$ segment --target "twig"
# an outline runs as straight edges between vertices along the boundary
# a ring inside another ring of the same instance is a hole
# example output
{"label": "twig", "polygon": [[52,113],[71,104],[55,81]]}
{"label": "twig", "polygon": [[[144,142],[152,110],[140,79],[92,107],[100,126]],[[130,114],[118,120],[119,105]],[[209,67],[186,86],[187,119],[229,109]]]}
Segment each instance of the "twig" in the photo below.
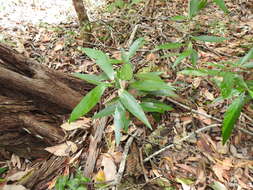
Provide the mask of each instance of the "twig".
{"label": "twig", "polygon": [[[192,112],[206,117],[212,119],[221,123],[222,123],[222,120],[208,114],[202,113],[185,105],[178,102],[168,97],[167,96],[167,100],[168,100],[173,103],[182,107],[185,109],[186,109]],[[253,136],[253,133],[245,129],[238,126],[237,125],[237,129],[243,132]]]}
{"label": "twig", "polygon": [[126,46],[127,47],[129,48],[133,42],[135,35],[139,26],[138,24],[136,25],[135,26],[131,34]]}
{"label": "twig", "polygon": [[149,156],[143,160],[143,162],[147,162],[148,161],[152,158],[165,151],[166,150],[167,150],[172,147],[173,147],[178,143],[180,143],[186,140],[191,137],[195,134],[199,133],[203,131],[208,130],[211,128],[217,127],[221,125],[219,124],[212,124],[214,125],[210,125],[199,129],[194,132],[191,133],[185,137],[184,137],[181,139],[176,143],[171,144],[157,151]]}
{"label": "twig", "polygon": [[126,143],[122,157],[122,159],[119,167],[118,172],[116,176],[116,178],[114,182],[109,185],[118,185],[120,182],[122,178],[124,171],[126,163],[128,153],[131,145],[134,139],[137,135],[140,135],[141,131],[140,129],[137,129],[133,135],[129,137],[128,141]]}

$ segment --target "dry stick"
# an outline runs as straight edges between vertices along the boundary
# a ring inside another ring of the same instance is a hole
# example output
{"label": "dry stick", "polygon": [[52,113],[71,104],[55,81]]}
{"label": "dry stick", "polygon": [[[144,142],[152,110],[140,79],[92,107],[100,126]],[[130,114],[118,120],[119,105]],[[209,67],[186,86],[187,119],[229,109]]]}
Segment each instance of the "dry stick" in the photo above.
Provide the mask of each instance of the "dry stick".
{"label": "dry stick", "polygon": [[[214,120],[219,122],[222,123],[222,120],[210,115],[204,113],[198,112],[198,111],[191,108],[172,99],[171,98],[167,98],[169,101],[184,108],[185,109],[186,109],[193,112],[194,113],[201,115]],[[253,133],[243,128],[237,126],[238,129],[243,132],[249,135],[253,136]]]}
{"label": "dry stick", "polygon": [[133,141],[134,138],[141,133],[140,129],[137,129],[133,135],[129,137],[128,141],[126,143],[122,157],[122,158],[118,171],[115,181],[110,185],[118,185],[120,182],[122,178],[122,176],[124,172],[126,162],[128,153],[131,145]]}
{"label": "dry stick", "polygon": [[138,24],[136,25],[135,26],[131,34],[127,44],[126,47],[130,47],[133,42],[135,35],[139,26]]}
{"label": "dry stick", "polygon": [[181,139],[176,143],[171,144],[157,151],[149,156],[143,160],[143,162],[147,162],[148,161],[152,158],[156,156],[166,150],[174,146],[178,143],[180,143],[184,141],[193,136],[193,135],[209,129],[212,128],[220,126],[220,124],[212,124],[214,125],[210,125],[199,129],[194,132],[193,132]]}
{"label": "dry stick", "polygon": [[[221,123],[222,121],[222,120],[207,114],[199,112],[196,110],[192,109],[189,107],[174,100],[170,98],[166,98],[173,103],[182,107],[185,109],[186,109],[193,112],[194,113],[199,114],[208,118],[210,118],[217,121]],[[179,140],[178,143],[182,142],[189,138],[196,133],[200,133],[202,131],[212,128],[217,127],[222,125],[220,124],[212,124],[214,125],[207,126],[199,129],[185,137]],[[147,162],[148,161],[152,158],[166,150],[174,146],[175,146],[175,144],[171,144],[161,149],[144,159],[143,162]],[[245,133],[253,136],[253,133],[245,129],[238,127],[238,129]]]}

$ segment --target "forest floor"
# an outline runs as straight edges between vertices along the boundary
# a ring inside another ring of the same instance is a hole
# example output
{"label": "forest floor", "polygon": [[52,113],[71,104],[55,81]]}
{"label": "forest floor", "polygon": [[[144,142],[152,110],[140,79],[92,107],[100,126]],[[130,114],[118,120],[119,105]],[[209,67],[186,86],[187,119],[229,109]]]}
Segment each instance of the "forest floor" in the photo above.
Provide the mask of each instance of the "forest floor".
{"label": "forest floor", "polygon": [[[253,110],[252,103],[245,105],[236,127],[229,141],[223,146],[220,127],[227,107],[231,104],[231,100],[216,99],[220,96],[220,91],[214,83],[205,76],[191,77],[177,72],[191,66],[189,60],[185,60],[176,68],[171,67],[176,59],[177,50],[169,50],[153,51],[156,46],[169,42],[181,42],[189,31],[197,35],[214,35],[228,38],[228,40],[221,43],[204,43],[194,44],[198,50],[199,55],[198,68],[206,68],[213,69],[212,65],[206,63],[234,62],[246,54],[253,46],[253,4],[246,0],[225,1],[230,13],[226,15],[214,4],[209,4],[190,24],[183,21],[174,21],[169,18],[178,15],[187,15],[188,1],[154,1],[154,4],[148,5],[141,1],[135,4],[125,3],[120,9],[112,4],[109,9],[98,14],[100,20],[96,21],[90,42],[85,42],[80,38],[74,10],[70,1],[33,1],[6,1],[0,1],[0,41],[9,45],[21,53],[53,69],[68,73],[79,72],[94,74],[98,72],[98,66],[80,51],[78,47],[87,47],[100,49],[115,58],[120,57],[120,48],[128,48],[134,38],[144,37],[146,41],[145,46],[140,49],[132,61],[142,71],[163,71],[162,77],[177,89],[178,99],[164,98],[163,100],[175,109],[162,115],[160,121],[152,120],[153,131],[143,127],[143,134],[135,138],[130,148],[123,177],[119,189],[181,189],[185,190],[196,189],[232,190],[253,189]],[[98,159],[94,173],[93,181],[101,183],[116,178],[116,171],[119,166],[127,139],[136,128],[131,126],[128,133],[124,134],[119,147],[115,146],[113,124],[109,123],[104,132],[103,139],[105,143],[100,147]],[[51,180],[45,182],[53,189],[57,178],[61,175],[73,174],[76,168],[82,169],[83,165],[80,155],[81,148],[68,159],[76,158],[60,174],[56,173]],[[16,171],[24,170],[25,160],[14,155],[11,160],[1,162],[1,166],[8,165],[10,169],[2,175],[2,179]],[[160,153],[147,160],[148,156],[168,146],[171,146]],[[253,80],[253,69],[247,79]],[[90,122],[92,118],[84,118]],[[88,137],[85,144],[89,144]]]}

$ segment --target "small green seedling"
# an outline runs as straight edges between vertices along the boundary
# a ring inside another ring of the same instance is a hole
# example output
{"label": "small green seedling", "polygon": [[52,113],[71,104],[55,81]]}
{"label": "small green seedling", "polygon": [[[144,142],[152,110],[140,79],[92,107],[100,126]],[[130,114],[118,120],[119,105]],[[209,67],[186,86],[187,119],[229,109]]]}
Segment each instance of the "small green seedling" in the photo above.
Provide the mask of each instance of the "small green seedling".
{"label": "small green seedling", "polygon": [[[113,115],[114,119],[116,145],[120,143],[122,129],[127,130],[131,120],[127,116],[127,112],[130,113],[144,123],[148,128],[152,129],[151,125],[144,112],[153,112],[163,113],[172,110],[172,107],[156,99],[156,97],[163,96],[175,96],[174,88],[161,79],[160,75],[163,73],[159,72],[134,73],[135,67],[131,62],[131,58],[135,55],[138,49],[144,44],[144,38],[139,38],[131,45],[128,52],[122,49],[121,56],[121,60],[111,59],[104,53],[102,51],[88,48],[80,48],[80,50],[86,54],[90,58],[95,60],[97,64],[103,72],[101,75],[80,74],[80,73],[73,74],[77,77],[97,86],[87,94],[73,110],[69,119],[69,123],[88,113],[100,100],[105,90],[109,88],[114,90],[117,94],[116,98],[106,104],[105,108],[93,116],[94,119],[106,116]],[[113,64],[117,64],[117,68],[114,67]]]}

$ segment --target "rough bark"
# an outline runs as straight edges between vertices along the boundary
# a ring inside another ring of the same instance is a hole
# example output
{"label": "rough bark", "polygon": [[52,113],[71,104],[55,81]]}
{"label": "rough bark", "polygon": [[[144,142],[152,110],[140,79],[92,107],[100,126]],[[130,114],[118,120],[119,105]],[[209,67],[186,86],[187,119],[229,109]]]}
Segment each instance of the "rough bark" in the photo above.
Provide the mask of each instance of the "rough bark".
{"label": "rough bark", "polygon": [[45,146],[53,145],[64,141],[65,134],[59,126],[72,110],[77,105],[81,99],[93,86],[83,81],[66,74],[52,70],[25,57],[3,44],[0,44],[0,158],[4,149],[26,158],[36,158],[48,155],[44,150]]}

